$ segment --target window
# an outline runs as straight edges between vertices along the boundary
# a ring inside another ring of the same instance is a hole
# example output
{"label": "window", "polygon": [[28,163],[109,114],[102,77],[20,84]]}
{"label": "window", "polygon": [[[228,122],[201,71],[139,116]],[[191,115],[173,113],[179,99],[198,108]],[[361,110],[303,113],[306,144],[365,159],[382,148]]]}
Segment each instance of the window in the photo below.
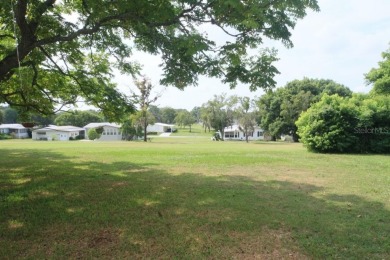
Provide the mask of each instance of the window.
{"label": "window", "polygon": [[225,132],[225,138],[234,138],[234,132]]}

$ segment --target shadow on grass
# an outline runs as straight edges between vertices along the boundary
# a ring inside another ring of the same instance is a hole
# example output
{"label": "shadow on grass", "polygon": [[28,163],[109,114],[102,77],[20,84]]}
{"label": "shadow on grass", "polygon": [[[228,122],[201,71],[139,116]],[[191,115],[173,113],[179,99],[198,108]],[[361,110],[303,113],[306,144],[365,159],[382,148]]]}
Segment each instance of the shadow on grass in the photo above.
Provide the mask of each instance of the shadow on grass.
{"label": "shadow on grass", "polygon": [[322,192],[320,187],[281,181],[260,182],[247,177],[229,176],[207,176],[192,173],[172,174],[159,168],[157,164],[139,164],[129,161],[106,163],[94,161],[83,161],[44,150],[2,150],[0,162],[0,255],[9,258],[180,258],[333,258],[384,259],[390,257],[390,214],[381,203],[368,201],[361,197],[332,194],[321,198],[314,196]]}

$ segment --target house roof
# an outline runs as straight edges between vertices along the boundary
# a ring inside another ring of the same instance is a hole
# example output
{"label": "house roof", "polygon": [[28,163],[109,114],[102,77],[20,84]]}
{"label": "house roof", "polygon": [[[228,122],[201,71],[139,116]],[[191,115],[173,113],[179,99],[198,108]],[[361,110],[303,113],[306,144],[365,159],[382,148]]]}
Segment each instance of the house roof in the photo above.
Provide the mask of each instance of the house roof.
{"label": "house roof", "polygon": [[240,125],[232,125],[224,128],[224,132],[236,131],[240,131],[239,126]]}
{"label": "house roof", "polygon": [[47,127],[34,130],[33,131],[51,130],[55,131],[70,132],[84,131],[84,129],[79,127],[73,126],[59,126],[51,125]]}
{"label": "house roof", "polygon": [[170,124],[160,123],[156,123],[152,125],[162,126],[173,127],[176,125]]}
{"label": "house roof", "polygon": [[19,124],[1,124],[0,127],[0,129],[25,129],[25,127],[23,125]]}
{"label": "house roof", "polygon": [[[224,128],[224,132],[228,132],[241,131],[240,128],[240,126],[236,124],[234,125],[232,125]],[[255,126],[255,130],[256,129],[262,130],[261,129],[259,126]]]}
{"label": "house roof", "polygon": [[90,123],[83,127],[86,128],[94,128],[107,126],[116,128],[120,128],[121,126],[117,124],[113,123],[106,122],[103,122],[99,123]]}

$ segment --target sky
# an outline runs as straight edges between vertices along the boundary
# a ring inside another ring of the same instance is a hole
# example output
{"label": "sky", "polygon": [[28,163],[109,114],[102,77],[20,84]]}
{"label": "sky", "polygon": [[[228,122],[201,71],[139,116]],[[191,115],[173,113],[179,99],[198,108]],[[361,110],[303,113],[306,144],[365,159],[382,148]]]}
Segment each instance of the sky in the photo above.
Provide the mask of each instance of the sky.
{"label": "sky", "polygon": [[[318,12],[310,11],[306,17],[298,21],[292,33],[293,48],[286,48],[281,43],[273,41],[265,41],[264,47],[275,47],[278,51],[279,61],[274,64],[281,73],[275,77],[278,87],[282,87],[292,80],[305,78],[331,79],[350,88],[353,92],[368,92],[371,87],[365,84],[364,75],[377,65],[381,59],[381,53],[387,50],[390,46],[390,0],[317,0],[322,11]],[[135,53],[134,58],[143,64],[143,74],[150,78],[152,83],[155,87],[155,91],[162,94],[155,104],[160,107],[184,108],[190,110],[196,106],[200,106],[217,95],[224,93],[230,95],[247,96],[252,98],[259,97],[264,93],[260,90],[251,93],[248,86],[240,85],[232,91],[228,85],[221,83],[219,79],[212,79],[201,76],[197,87],[189,86],[182,91],[172,87],[165,88],[158,85],[161,77],[161,70],[158,66],[161,62],[160,58],[142,53]],[[128,92],[129,88],[134,89],[131,79],[127,76],[116,75],[116,81],[120,90]],[[224,37],[222,32],[209,31],[209,35],[217,37]]]}

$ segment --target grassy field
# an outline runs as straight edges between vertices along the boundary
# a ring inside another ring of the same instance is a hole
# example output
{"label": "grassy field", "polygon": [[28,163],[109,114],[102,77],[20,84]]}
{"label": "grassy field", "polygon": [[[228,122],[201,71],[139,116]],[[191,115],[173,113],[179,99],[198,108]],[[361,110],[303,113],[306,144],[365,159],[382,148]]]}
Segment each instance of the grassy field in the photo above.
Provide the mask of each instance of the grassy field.
{"label": "grassy field", "polygon": [[208,130],[205,132],[202,125],[197,123],[196,123],[191,126],[191,130],[188,126],[184,128],[185,127],[177,127],[176,125],[177,132],[171,134],[171,136],[175,136],[194,137],[206,137],[210,139],[215,131],[213,129],[210,133]]}
{"label": "grassy field", "polygon": [[227,142],[212,142],[207,138],[153,138],[152,142],[64,142],[0,141],[0,259],[31,259],[108,258],[112,259],[135,258],[196,259],[208,258],[221,259],[390,259],[390,157],[378,155],[325,155],[308,153],[300,144]]}

